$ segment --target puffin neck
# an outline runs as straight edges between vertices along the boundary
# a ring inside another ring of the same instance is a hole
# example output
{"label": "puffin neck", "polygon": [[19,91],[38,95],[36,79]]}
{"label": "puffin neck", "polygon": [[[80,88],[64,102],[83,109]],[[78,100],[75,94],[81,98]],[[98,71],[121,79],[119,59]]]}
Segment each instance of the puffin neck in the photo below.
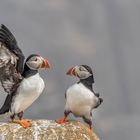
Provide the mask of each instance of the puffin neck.
{"label": "puffin neck", "polygon": [[85,79],[79,79],[81,80],[77,83],[82,83],[84,85],[89,89],[92,91],[93,91],[93,87],[92,84],[94,83],[94,79],[92,74],[91,76]]}
{"label": "puffin neck", "polygon": [[30,69],[25,63],[24,68],[24,70],[22,74],[23,77],[26,78],[27,78],[34,75],[38,73],[38,70],[34,70]]}

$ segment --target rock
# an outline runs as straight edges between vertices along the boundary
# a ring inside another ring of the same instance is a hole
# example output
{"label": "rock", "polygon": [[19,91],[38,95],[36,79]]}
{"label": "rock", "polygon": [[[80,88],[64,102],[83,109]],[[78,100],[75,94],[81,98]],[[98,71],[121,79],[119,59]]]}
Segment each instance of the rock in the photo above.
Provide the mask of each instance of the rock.
{"label": "rock", "polygon": [[11,123],[0,123],[0,140],[99,140],[99,139],[94,132],[90,130],[85,126],[81,123],[76,121],[70,121],[65,124],[58,124],[53,121],[49,120],[35,120],[31,122],[33,123],[32,127],[26,128],[26,129],[17,124]]}

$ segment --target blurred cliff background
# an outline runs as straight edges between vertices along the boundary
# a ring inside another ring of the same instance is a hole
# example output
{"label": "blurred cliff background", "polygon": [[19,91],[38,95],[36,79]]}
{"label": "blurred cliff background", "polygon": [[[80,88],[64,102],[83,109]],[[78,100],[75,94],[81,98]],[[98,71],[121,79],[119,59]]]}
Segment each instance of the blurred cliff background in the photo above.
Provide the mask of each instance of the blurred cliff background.
{"label": "blurred cliff background", "polygon": [[[52,68],[51,71],[40,71],[41,74],[46,82],[46,88],[41,96],[25,113],[25,117],[37,119],[55,119],[63,117],[63,113],[65,101],[64,94],[66,89],[79,79],[70,77],[65,74],[69,68],[78,64],[85,64],[89,65],[93,68],[95,79],[94,90],[100,93],[105,102],[97,109],[93,111],[93,116],[94,128],[95,130],[102,140],[137,140],[140,136],[139,132],[140,128],[140,114],[139,103],[140,95],[139,91],[140,87],[140,62],[139,64],[140,56],[140,1],[136,0],[26,0],[22,1],[16,0],[0,0],[0,22],[8,26],[15,36],[26,57],[30,54],[35,53],[41,54],[44,58],[46,56],[52,64]],[[0,105],[3,104],[6,94],[0,94]],[[0,92],[3,92],[2,87]],[[71,114],[71,118],[74,119],[74,118]]]}

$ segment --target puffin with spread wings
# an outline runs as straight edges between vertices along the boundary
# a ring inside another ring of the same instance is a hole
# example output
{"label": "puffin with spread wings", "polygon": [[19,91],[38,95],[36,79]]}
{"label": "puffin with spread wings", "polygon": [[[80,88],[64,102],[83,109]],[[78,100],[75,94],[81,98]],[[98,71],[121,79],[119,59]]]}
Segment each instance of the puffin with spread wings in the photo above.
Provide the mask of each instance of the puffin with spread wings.
{"label": "puffin with spread wings", "polygon": [[58,123],[63,123],[67,122],[67,118],[70,113],[72,113],[77,117],[82,117],[87,124],[88,124],[90,129],[92,129],[92,110],[98,107],[103,101],[103,99],[98,96],[100,96],[99,93],[95,93],[93,90],[93,86],[92,84],[94,83],[94,79],[92,70],[89,66],[85,65],[78,65],[68,70],[67,75],[78,77],[80,79],[79,82],[78,82],[74,84],[68,88],[65,94],[66,100],[64,115],[65,115],[63,119],[57,120],[55,121]]}
{"label": "puffin with spread wings", "polygon": [[[45,86],[43,79],[39,76],[38,70],[42,68],[46,69],[51,67],[49,61],[45,59],[39,55],[35,54],[30,55],[26,60],[24,64],[24,60],[25,58],[21,50],[18,46],[17,42],[15,38],[8,28],[4,25],[2,24],[0,27],[0,79],[2,86],[4,89],[8,94],[2,107],[0,110],[0,115],[7,113],[5,112],[10,112],[10,117],[12,121],[12,122],[17,123],[24,127],[25,128],[31,126],[31,122],[23,119],[23,114],[26,109],[41,95]],[[15,120],[16,115],[19,119],[20,120]]]}

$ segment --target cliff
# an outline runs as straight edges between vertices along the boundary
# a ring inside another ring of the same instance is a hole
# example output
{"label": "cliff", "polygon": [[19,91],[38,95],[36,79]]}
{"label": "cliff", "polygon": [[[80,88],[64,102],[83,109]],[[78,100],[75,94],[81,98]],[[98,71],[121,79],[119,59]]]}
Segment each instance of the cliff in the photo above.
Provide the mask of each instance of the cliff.
{"label": "cliff", "polygon": [[0,140],[99,140],[99,139],[94,132],[89,130],[86,126],[79,122],[75,121],[71,121],[65,124],[58,124],[53,121],[49,120],[34,120],[33,123],[32,127],[30,127],[26,129],[21,127],[20,125],[12,123],[0,123]]}

